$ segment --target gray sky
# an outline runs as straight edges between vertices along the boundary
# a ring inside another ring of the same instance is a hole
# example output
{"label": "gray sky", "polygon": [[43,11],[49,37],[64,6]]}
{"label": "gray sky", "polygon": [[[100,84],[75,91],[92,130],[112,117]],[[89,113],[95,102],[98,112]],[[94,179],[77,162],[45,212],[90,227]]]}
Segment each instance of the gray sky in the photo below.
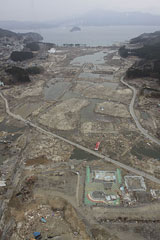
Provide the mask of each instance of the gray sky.
{"label": "gray sky", "polygon": [[0,20],[16,20],[20,21],[27,20],[35,21],[52,20],[63,18],[70,16],[76,16],[87,12],[93,10],[97,9],[101,9],[121,11],[137,11],[154,13],[160,15],[160,0],[102,0],[0,0]]}

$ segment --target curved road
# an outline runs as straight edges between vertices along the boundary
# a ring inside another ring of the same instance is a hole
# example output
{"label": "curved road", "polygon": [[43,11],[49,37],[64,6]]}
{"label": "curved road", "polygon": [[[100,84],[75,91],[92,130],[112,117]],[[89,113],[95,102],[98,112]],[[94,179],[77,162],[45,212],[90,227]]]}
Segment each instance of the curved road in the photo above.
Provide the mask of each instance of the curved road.
{"label": "curved road", "polygon": [[7,114],[15,119],[16,119],[23,122],[28,125],[45,134],[51,136],[67,143],[82,150],[91,154],[99,158],[103,159],[103,161],[109,162],[117,166],[133,173],[144,177],[158,184],[160,184],[160,179],[158,179],[153,176],[142,171],[136,169],[132,167],[126,165],[101,154],[87,148],[81,145],[64,138],[60,136],[50,132],[40,127],[25,119],[18,115],[16,115],[11,112],[10,111],[7,99],[5,98],[1,92],[0,91],[0,95],[3,100],[4,100]]}
{"label": "curved road", "polygon": [[133,96],[131,102],[129,106],[129,110],[132,117],[135,122],[137,127],[142,134],[148,139],[157,144],[160,146],[160,140],[148,134],[148,131],[144,129],[138,120],[138,119],[135,114],[134,109],[134,105],[137,94],[137,90],[132,86],[125,82],[124,81],[124,77],[121,77],[120,81],[123,83],[121,84],[123,84],[132,90],[133,94]]}

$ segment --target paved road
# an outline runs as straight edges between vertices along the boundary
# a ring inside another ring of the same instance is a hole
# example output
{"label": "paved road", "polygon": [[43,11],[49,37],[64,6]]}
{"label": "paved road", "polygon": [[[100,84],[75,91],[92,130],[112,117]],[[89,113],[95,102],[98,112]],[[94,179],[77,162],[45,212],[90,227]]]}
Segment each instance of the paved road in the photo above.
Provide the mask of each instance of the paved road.
{"label": "paved road", "polygon": [[133,94],[133,96],[131,102],[129,106],[129,110],[132,117],[135,122],[137,127],[144,136],[148,139],[149,139],[153,142],[159,145],[160,147],[160,140],[148,134],[148,131],[144,129],[138,120],[134,111],[134,105],[137,93],[137,90],[135,88],[124,81],[124,76],[123,78],[122,76],[120,81],[126,86],[132,90]]}
{"label": "paved road", "polygon": [[16,119],[23,122],[28,125],[45,134],[58,139],[67,143],[84,151],[89,153],[99,158],[104,159],[102,160],[113,164],[117,166],[118,167],[122,168],[135,174],[138,175],[142,176],[158,184],[160,184],[160,179],[158,179],[153,176],[142,171],[136,169],[132,167],[126,165],[110,158],[99,153],[89,149],[81,145],[71,141],[65,138],[50,132],[25,119],[18,115],[16,115],[11,112],[10,111],[7,99],[3,96],[1,92],[0,93],[0,97],[4,100],[7,114],[15,119]]}

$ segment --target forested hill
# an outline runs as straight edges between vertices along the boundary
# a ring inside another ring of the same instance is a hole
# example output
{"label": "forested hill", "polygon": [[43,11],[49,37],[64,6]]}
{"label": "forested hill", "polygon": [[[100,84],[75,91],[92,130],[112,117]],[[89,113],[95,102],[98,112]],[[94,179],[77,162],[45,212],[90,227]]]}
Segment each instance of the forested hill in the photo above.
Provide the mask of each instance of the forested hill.
{"label": "forested hill", "polygon": [[18,39],[23,37],[28,38],[29,38],[34,41],[39,41],[43,40],[43,38],[40,34],[32,32],[24,33],[16,33],[12,31],[8,30],[7,30],[0,28],[0,38],[7,37],[14,37]]}
{"label": "forested hill", "polygon": [[2,29],[0,27],[0,38],[5,37],[15,37],[18,35],[16,33],[8,30]]}
{"label": "forested hill", "polygon": [[146,33],[139,36],[137,38],[131,39],[130,44],[124,46],[119,49],[119,54],[123,57],[125,58],[131,56],[135,56],[139,57],[139,61],[136,62],[127,72],[127,77],[131,78],[146,77],[151,77],[160,79],[160,31],[155,32],[147,34]]}
{"label": "forested hill", "polygon": [[[152,60],[160,60],[160,31],[156,31],[158,32],[143,34],[137,37],[138,38],[131,39],[130,43],[128,46],[124,46],[120,48],[119,52],[122,57],[133,56],[137,56],[143,59]],[[133,46],[134,44],[134,48]],[[137,44],[137,48],[136,46]]]}

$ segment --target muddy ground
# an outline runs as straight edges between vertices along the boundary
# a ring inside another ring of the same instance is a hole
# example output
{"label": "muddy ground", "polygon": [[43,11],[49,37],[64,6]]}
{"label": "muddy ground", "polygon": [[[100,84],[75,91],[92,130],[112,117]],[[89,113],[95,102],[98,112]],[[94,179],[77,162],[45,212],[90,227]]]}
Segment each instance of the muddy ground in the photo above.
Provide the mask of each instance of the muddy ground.
{"label": "muddy ground", "polygon": [[[41,232],[42,239],[59,239],[64,240],[77,239],[85,240],[89,239],[102,240],[155,239],[159,240],[159,200],[142,200],[135,206],[130,208],[122,206],[114,207],[90,207],[84,205],[85,170],[87,165],[94,169],[102,169],[114,171],[116,167],[80,150],[49,135],[39,132],[31,127],[9,117],[5,112],[4,102],[0,99],[0,144],[1,180],[6,182],[6,187],[0,187],[1,217],[1,239],[8,240],[32,239],[35,231]],[[127,68],[133,63],[134,59],[125,60],[119,58],[116,48],[114,54],[111,48],[88,48],[84,49],[76,48],[58,48],[56,54],[50,54],[46,60],[35,59],[34,62],[45,67],[44,73],[32,78],[31,83],[22,85],[6,86],[3,93],[8,100],[11,111],[29,120],[50,132],[57,134],[91,149],[95,147],[97,141],[101,142],[99,152],[121,162],[159,177],[160,172],[159,161],[160,150],[158,146],[146,139],[141,135],[129,113],[128,107],[132,97],[132,91],[120,84],[120,78]],[[146,109],[145,98],[139,97],[136,103],[137,116],[144,125],[152,134],[156,133],[154,126],[158,127],[159,117],[157,110],[153,109],[154,101],[148,100]],[[147,195],[153,187],[159,190],[159,185],[146,181]],[[131,174],[122,170],[122,175]],[[141,117],[146,110],[147,117]],[[41,221],[42,216],[46,222]],[[31,65],[32,61],[25,64]]]}

